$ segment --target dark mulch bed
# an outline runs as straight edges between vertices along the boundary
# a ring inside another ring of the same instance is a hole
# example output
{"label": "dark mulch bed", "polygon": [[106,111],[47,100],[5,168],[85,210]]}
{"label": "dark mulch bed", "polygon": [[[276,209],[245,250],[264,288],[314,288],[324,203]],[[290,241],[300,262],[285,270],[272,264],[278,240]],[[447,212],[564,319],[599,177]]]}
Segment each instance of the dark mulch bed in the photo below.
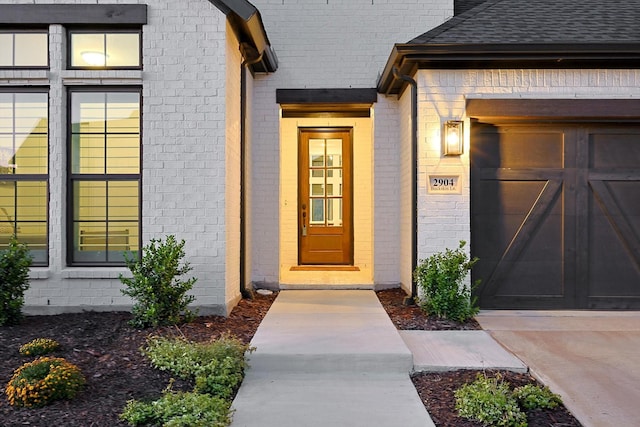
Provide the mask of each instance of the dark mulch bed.
{"label": "dark mulch bed", "polygon": [[[476,380],[477,371],[452,371],[454,372],[430,373],[417,373],[412,376],[412,380],[435,425],[439,427],[483,427],[482,423],[477,422],[458,417],[455,407],[455,401],[454,392],[465,384]],[[580,423],[562,406],[550,410],[537,410],[527,412],[528,423],[529,427],[581,427]],[[521,374],[505,371],[500,372],[504,381],[508,382],[514,387],[537,382],[534,378],[527,374]],[[495,376],[496,372],[486,371],[486,375],[491,377]]]}
{"label": "dark mulch bed", "polygon": [[[47,316],[27,316],[19,326],[0,327],[0,426],[58,426],[107,427],[128,425],[118,420],[118,416],[129,399],[156,399],[169,383],[170,375],[152,368],[139,351],[150,334],[181,335],[195,341],[205,341],[213,339],[225,332],[231,332],[245,343],[249,343],[262,319],[275,299],[275,295],[267,296],[256,295],[254,300],[242,300],[234,309],[229,317],[199,317],[194,322],[178,327],[169,327],[141,330],[130,327],[127,322],[132,316],[128,313],[99,313],[93,312]],[[87,380],[86,388],[73,401],[59,401],[43,408],[31,409],[10,407],[4,395],[4,389],[14,370],[33,358],[22,357],[18,351],[21,345],[41,336],[57,340],[63,347],[54,356],[63,357],[80,367]],[[185,389],[188,385],[176,380],[173,386],[175,390]]]}
{"label": "dark mulch bed", "polygon": [[481,328],[477,321],[473,319],[463,322],[458,322],[427,315],[416,304],[408,305],[404,305],[404,300],[407,295],[401,288],[395,288],[376,292],[379,299],[397,329],[402,330],[480,330]]}
{"label": "dark mulch bed", "polygon": [[[156,399],[169,382],[170,375],[153,369],[139,351],[150,334],[179,335],[195,341],[211,340],[225,332],[231,332],[248,344],[276,296],[262,296],[257,294],[254,300],[242,300],[228,317],[200,317],[190,324],[149,330],[138,330],[127,325],[130,313],[100,313],[92,312],[51,316],[29,316],[18,326],[0,328],[0,426],[22,426],[109,427],[127,425],[118,420],[118,416],[129,399]],[[18,349],[23,344],[41,336],[56,339],[63,347],[53,355],[62,357],[79,366],[87,378],[87,386],[73,401],[56,402],[44,408],[28,409],[10,407],[4,395],[4,387],[15,369],[32,358],[19,356]],[[413,381],[436,425],[462,427],[479,425],[457,417],[454,408],[453,391],[465,383],[475,378],[475,372],[460,371],[447,373],[414,375]],[[416,307],[403,305],[404,292],[398,289],[377,292],[379,299],[399,329],[437,330],[458,329],[481,329],[475,321],[462,324],[440,320],[427,316]],[[530,417],[530,425],[547,427],[580,426],[565,410],[562,414],[556,411],[549,414],[536,414]],[[179,390],[189,388],[188,384],[177,381],[172,388]],[[516,384],[509,374],[505,374],[508,380]],[[532,377],[524,376],[527,381],[533,381]]]}
{"label": "dark mulch bed", "polygon": [[[483,427],[480,423],[461,418],[456,413],[454,392],[465,384],[474,381],[479,371],[462,371],[430,373],[417,373],[412,376],[412,380],[424,404],[437,427]],[[440,319],[426,315],[417,305],[407,306],[403,304],[406,294],[402,289],[392,289],[377,292],[378,297],[396,327],[401,330],[468,330],[481,329],[480,325],[474,320],[462,323]],[[538,410],[527,413],[529,427],[581,427],[581,425],[563,405],[552,410]],[[519,374],[501,370],[500,375],[515,387],[530,383],[537,384],[536,380],[528,374]],[[489,371],[485,374],[492,376],[498,373]]]}

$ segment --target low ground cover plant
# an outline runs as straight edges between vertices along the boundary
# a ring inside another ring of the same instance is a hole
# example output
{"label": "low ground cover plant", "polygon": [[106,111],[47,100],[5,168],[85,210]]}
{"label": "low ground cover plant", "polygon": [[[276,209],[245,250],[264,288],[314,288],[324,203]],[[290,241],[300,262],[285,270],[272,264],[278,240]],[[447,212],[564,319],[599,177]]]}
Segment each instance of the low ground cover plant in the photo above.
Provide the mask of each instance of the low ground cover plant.
{"label": "low ground cover plant", "polygon": [[184,282],[180,277],[192,270],[188,262],[183,262],[185,240],[177,241],[173,235],[168,235],[165,240],[159,239],[153,239],[142,250],[142,255],[140,259],[131,255],[125,255],[126,264],[132,274],[131,278],[120,275],[120,279],[126,288],[122,290],[123,294],[131,297],[135,302],[132,308],[133,318],[131,322],[132,326],[143,328],[164,325],[172,325],[192,320],[196,315],[186,307],[195,300],[194,296],[185,294],[193,287],[197,279],[192,277]]}
{"label": "low ground cover plant", "polygon": [[78,367],[63,358],[41,357],[31,362],[26,363],[16,370],[6,387],[5,392],[10,404],[15,406],[34,407],[44,406],[53,401],[63,399],[72,399],[82,388],[85,383],[85,378]]}
{"label": "low ground cover plant", "polygon": [[18,324],[22,318],[22,308],[24,304],[24,293],[29,287],[29,268],[32,262],[32,257],[27,246],[18,242],[15,235],[11,237],[7,249],[0,251],[0,326]]}
{"label": "low ground cover plant", "polygon": [[149,403],[136,401],[129,401],[120,418],[133,426],[158,425],[165,427],[225,427],[231,424],[230,407],[230,402],[215,396],[193,392],[174,392],[169,389],[165,391],[160,399]]}
{"label": "low ground cover plant", "polygon": [[194,385],[193,392],[173,392],[170,384],[160,399],[150,402],[129,401],[119,418],[134,426],[159,425],[170,427],[188,426],[227,427],[231,421],[231,402],[242,381],[247,364],[246,357],[253,349],[238,339],[228,334],[224,334],[215,341],[200,343],[192,342],[183,338],[151,337],[142,351],[155,368],[170,372],[180,378],[191,381]]}
{"label": "low ground cover plant", "polygon": [[61,345],[55,340],[47,338],[37,338],[21,346],[19,350],[19,353],[24,356],[39,356],[51,353],[58,349]]}
{"label": "low ground cover plant", "polygon": [[456,404],[456,409],[461,417],[477,421],[492,426],[521,427],[528,427],[526,411],[538,409],[553,409],[561,403],[560,397],[552,392],[545,386],[540,386],[529,384],[512,390],[510,384],[502,379],[500,375],[494,377],[478,374],[476,380],[463,386],[455,392]]}
{"label": "low ground cover plant", "polygon": [[247,366],[245,354],[252,351],[250,347],[229,334],[224,334],[216,340],[204,343],[194,343],[181,338],[154,337],[149,340],[147,346],[143,351],[155,368],[168,371],[182,379],[195,381],[195,391],[225,398],[229,398],[234,395],[243,378],[244,371]]}
{"label": "low ground cover plant", "polygon": [[470,259],[464,248],[466,241],[460,241],[459,247],[455,250],[447,249],[443,252],[439,252],[421,261],[414,271],[414,277],[421,291],[416,299],[419,306],[427,313],[441,318],[463,322],[470,319],[478,313],[479,309],[476,302],[476,298],[471,295],[472,288],[465,284],[465,279],[474,265],[478,262],[478,258]]}
{"label": "low ground cover plant", "polygon": [[551,409],[555,408],[562,403],[560,396],[551,392],[549,388],[545,386],[537,386],[530,384],[515,388],[513,394],[522,408],[526,410],[541,409]]}

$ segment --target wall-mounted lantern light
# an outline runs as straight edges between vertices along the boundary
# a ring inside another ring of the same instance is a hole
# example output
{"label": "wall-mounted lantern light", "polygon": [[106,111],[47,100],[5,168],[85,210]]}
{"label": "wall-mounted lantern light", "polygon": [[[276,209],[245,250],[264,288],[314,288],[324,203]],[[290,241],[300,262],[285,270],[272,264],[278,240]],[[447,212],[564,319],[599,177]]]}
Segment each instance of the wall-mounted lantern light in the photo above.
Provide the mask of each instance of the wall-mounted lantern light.
{"label": "wall-mounted lantern light", "polygon": [[446,156],[459,156],[463,154],[464,139],[463,128],[463,121],[453,120],[449,120],[444,123],[443,130],[443,154]]}

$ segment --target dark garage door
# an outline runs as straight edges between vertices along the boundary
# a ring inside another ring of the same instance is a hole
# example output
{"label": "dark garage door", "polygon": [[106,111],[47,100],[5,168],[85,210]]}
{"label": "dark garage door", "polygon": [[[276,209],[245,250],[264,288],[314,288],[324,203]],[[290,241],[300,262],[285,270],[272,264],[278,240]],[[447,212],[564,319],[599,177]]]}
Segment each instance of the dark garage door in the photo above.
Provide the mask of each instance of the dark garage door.
{"label": "dark garage door", "polygon": [[489,124],[474,122],[472,126],[471,147],[471,208],[472,254],[481,258],[473,272],[473,280],[483,281],[476,290],[481,308],[600,309],[640,309],[640,124],[533,124],[529,123]]}

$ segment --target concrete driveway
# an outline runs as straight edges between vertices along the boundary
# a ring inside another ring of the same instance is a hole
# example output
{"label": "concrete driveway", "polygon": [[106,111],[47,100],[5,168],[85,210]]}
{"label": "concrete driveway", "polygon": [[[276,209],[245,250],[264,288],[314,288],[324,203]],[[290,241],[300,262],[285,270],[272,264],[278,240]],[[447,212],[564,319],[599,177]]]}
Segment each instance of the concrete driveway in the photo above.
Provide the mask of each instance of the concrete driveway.
{"label": "concrete driveway", "polygon": [[566,406],[585,427],[630,427],[640,425],[640,312],[543,311],[488,311],[484,310],[476,317],[483,328],[491,333],[494,338],[528,365],[533,375],[561,396]]}

